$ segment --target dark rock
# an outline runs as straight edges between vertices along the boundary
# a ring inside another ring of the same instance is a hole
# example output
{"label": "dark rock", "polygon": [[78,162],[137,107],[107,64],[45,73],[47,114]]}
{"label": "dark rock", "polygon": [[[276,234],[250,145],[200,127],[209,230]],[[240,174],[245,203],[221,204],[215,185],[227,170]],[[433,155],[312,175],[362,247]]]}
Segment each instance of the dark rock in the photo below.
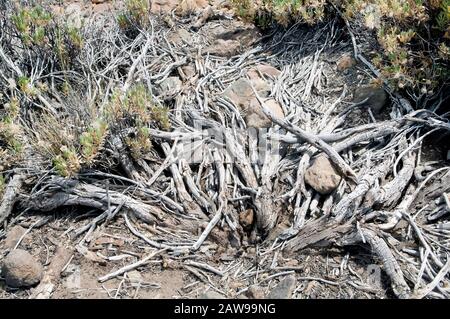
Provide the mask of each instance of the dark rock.
{"label": "dark rock", "polygon": [[280,282],[276,287],[271,290],[267,297],[269,299],[290,299],[295,288],[296,282],[295,276],[293,275],[289,275],[281,281]]}
{"label": "dark rock", "polygon": [[367,99],[364,105],[370,107],[375,113],[379,113],[386,103],[387,99],[387,95],[383,88],[369,85],[357,88],[354,93],[354,97],[353,102],[356,103],[360,103]]}
{"label": "dark rock", "polygon": [[249,287],[249,288],[245,293],[246,296],[250,299],[264,299],[264,294],[261,287],[260,287],[256,285],[253,285]]}
{"label": "dark rock", "polygon": [[43,274],[43,270],[42,265],[35,260],[26,250],[17,249],[10,252],[6,257],[3,262],[2,271],[2,275],[5,279],[6,284],[11,287],[17,288],[22,287],[27,287],[35,285],[39,283],[42,278]]}

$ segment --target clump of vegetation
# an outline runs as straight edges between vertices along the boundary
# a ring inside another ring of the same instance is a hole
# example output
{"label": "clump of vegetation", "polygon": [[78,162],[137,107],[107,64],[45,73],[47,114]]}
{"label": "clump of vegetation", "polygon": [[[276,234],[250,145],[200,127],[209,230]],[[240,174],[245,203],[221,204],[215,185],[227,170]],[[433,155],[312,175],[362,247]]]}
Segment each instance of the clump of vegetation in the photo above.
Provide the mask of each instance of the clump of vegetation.
{"label": "clump of vegetation", "polygon": [[379,53],[374,54],[371,58],[375,66],[380,69],[385,80],[390,81],[397,89],[410,89],[414,95],[432,95],[449,77],[448,65],[450,53],[449,47],[450,33],[450,0],[336,0],[332,1],[318,0],[232,0],[237,13],[245,19],[252,20],[261,27],[268,27],[274,22],[286,26],[295,22],[301,22],[309,24],[318,23],[336,15],[336,9],[340,11],[343,17],[356,29],[364,28],[375,35],[381,49]]}
{"label": "clump of vegetation", "polygon": [[23,142],[21,138],[23,134],[21,126],[14,123],[14,118],[10,115],[6,115],[0,122],[0,171],[4,170],[17,161],[21,158],[23,149]]}
{"label": "clump of vegetation", "polygon": [[111,124],[117,130],[131,129],[131,133],[125,138],[125,142],[129,148],[134,158],[140,158],[151,149],[151,142],[148,128],[154,126],[167,131],[170,127],[168,112],[166,107],[156,105],[146,87],[141,84],[131,87],[124,96],[120,91],[116,91],[113,95],[106,111],[106,117]]}
{"label": "clump of vegetation", "polygon": [[137,34],[136,29],[145,29],[149,24],[149,16],[148,18],[149,10],[149,1],[145,0],[126,0],[125,3],[126,10],[118,15],[117,20],[119,27],[126,32],[131,36]]}
{"label": "clump of vegetation", "polygon": [[107,134],[107,123],[103,120],[99,120],[94,122],[93,124],[86,132],[82,133],[79,140],[80,144],[81,151],[80,151],[83,162],[91,166],[100,149],[104,141]]}
{"label": "clump of vegetation", "polygon": [[83,42],[80,27],[67,24],[66,22],[58,21],[49,10],[39,5],[24,5],[16,4],[15,14],[11,18],[13,28],[23,47],[41,53],[44,51],[52,62],[57,62],[61,70],[66,70],[75,59],[83,46]]}
{"label": "clump of vegetation", "polygon": [[76,151],[74,148],[70,148],[66,146],[62,146],[60,149],[60,154],[56,155],[53,159],[53,164],[58,174],[64,177],[71,177],[75,175],[80,171],[81,165]]}
{"label": "clump of vegetation", "polygon": [[3,175],[1,173],[0,175],[0,198],[2,198],[4,194],[6,187],[6,181]]}

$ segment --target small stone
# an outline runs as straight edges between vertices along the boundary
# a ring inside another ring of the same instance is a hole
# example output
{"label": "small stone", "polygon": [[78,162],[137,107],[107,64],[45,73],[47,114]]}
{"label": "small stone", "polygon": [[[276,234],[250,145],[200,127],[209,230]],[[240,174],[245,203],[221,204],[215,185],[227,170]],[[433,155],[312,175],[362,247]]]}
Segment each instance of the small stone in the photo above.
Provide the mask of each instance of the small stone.
{"label": "small stone", "polygon": [[133,271],[127,272],[127,277],[129,280],[131,284],[131,286],[135,287],[139,285],[144,281],[142,276],[138,271],[134,270]]}
{"label": "small stone", "polygon": [[254,217],[254,212],[251,208],[244,211],[239,214],[239,220],[242,227],[247,228],[251,227],[252,223],[253,225]]}
{"label": "small stone", "polygon": [[270,65],[266,64],[259,64],[253,68],[257,70],[265,76],[275,79],[281,74],[281,71]]}
{"label": "small stone", "polygon": [[190,43],[192,40],[191,34],[185,29],[181,28],[178,29],[169,35],[168,40],[176,44]]}
{"label": "small stone", "polygon": [[236,40],[232,40],[230,39],[226,40],[222,39],[217,39],[212,45],[205,50],[207,52],[210,54],[222,57],[231,57],[239,53],[241,46],[240,42]]}
{"label": "small stone", "polygon": [[175,76],[171,76],[173,77],[169,77],[162,82],[159,86],[159,93],[164,94],[171,92],[171,93],[176,92],[180,90],[182,85],[182,82],[179,77]]}
{"label": "small stone", "polygon": [[94,6],[93,11],[93,12],[98,13],[102,13],[107,11],[111,9],[110,8],[109,4],[105,3],[101,3],[99,2],[98,4]]}
{"label": "small stone", "polygon": [[180,0],[176,12],[178,15],[183,16],[199,12],[200,11],[207,7],[209,4],[207,0]]}
{"label": "small stone", "polygon": [[177,7],[177,6],[179,2],[178,0],[153,0],[152,3],[151,8],[151,12],[155,14],[165,13],[169,13],[170,12]]}
{"label": "small stone", "polygon": [[206,292],[205,292],[200,295],[198,299],[225,299],[225,297],[219,293],[215,291],[210,290]]}
{"label": "small stone", "polygon": [[10,252],[6,257],[3,262],[2,269],[2,275],[5,279],[6,284],[11,287],[15,288],[24,287],[29,287],[38,284],[42,278],[43,274],[43,270],[42,265],[35,260],[26,250],[17,249]]}
{"label": "small stone", "polygon": [[355,65],[356,62],[355,61],[350,55],[346,54],[345,54],[338,60],[337,65],[337,70],[339,71],[343,71],[350,68]]}
{"label": "small stone", "polygon": [[249,287],[249,288],[245,293],[246,296],[250,299],[264,299],[264,297],[265,297],[261,287],[260,287],[256,285],[253,285]]}
{"label": "small stone", "polygon": [[196,70],[194,65],[190,64],[188,65],[184,65],[186,66],[181,67],[181,69],[186,77],[188,79],[189,79],[193,78],[196,74]]}
{"label": "small stone", "polygon": [[77,28],[81,28],[82,24],[82,12],[81,6],[75,3],[71,3],[73,4],[68,5],[65,10],[67,24],[73,27]]}
{"label": "small stone", "polygon": [[247,108],[250,102],[254,97],[253,90],[252,90],[250,82],[245,79],[241,78],[231,84],[223,93],[224,96],[232,101],[234,105],[236,105],[239,109],[244,110]]}
{"label": "small stone", "polygon": [[269,299],[290,299],[295,288],[296,283],[296,279],[294,275],[289,275],[281,281],[280,282],[276,287],[271,290],[267,297]]}
{"label": "small stone", "polygon": [[336,189],[341,181],[341,177],[333,166],[328,158],[325,154],[321,154],[314,160],[312,165],[306,170],[305,175],[305,182],[315,190],[321,194],[325,195],[330,193]]}
{"label": "small stone", "polygon": [[367,99],[367,100],[364,104],[372,109],[375,113],[379,113],[384,106],[386,102],[387,98],[387,94],[382,87],[377,87],[370,85],[357,88],[354,93],[354,100],[353,98],[354,103],[360,103]]}
{"label": "small stone", "polygon": [[4,243],[6,249],[13,249],[21,237],[25,234],[26,231],[27,230],[19,225],[15,225],[17,226],[12,227],[7,233]]}
{"label": "small stone", "polygon": [[[253,91],[252,87],[253,83],[245,79],[241,78],[232,83],[224,92],[223,95],[230,100],[238,107],[242,114],[248,127],[259,128],[269,128],[272,124],[271,120],[265,115],[261,106]],[[284,118],[284,113],[279,103],[273,99],[268,99],[264,101],[265,107],[269,109],[277,118]],[[258,94],[262,93],[260,90]]]}

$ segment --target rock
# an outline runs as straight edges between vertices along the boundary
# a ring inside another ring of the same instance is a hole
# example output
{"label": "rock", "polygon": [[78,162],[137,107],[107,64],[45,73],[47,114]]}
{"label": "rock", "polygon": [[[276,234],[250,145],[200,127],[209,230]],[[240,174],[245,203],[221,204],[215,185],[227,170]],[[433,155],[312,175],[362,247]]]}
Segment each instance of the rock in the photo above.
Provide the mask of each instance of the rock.
{"label": "rock", "polygon": [[[252,85],[248,80],[241,78],[232,83],[224,92],[223,95],[230,100],[238,107],[242,114],[248,127],[259,128],[266,128],[271,126],[272,124],[271,120],[265,115],[259,102],[253,92],[251,85]],[[273,99],[269,99],[264,102],[266,107],[276,116],[280,118],[284,118],[283,110],[277,101]]]}
{"label": "rock", "polygon": [[247,74],[253,86],[260,96],[261,97],[268,97],[270,93],[271,88],[269,84],[261,75],[256,69],[251,69]]}
{"label": "rock", "polygon": [[26,231],[27,230],[19,225],[15,225],[17,226],[12,227],[7,233],[4,243],[6,249],[13,249],[21,237],[25,234]]}
{"label": "rock", "polygon": [[250,82],[246,79],[240,78],[234,82],[224,91],[223,95],[232,101],[239,109],[244,110],[248,107],[250,102],[254,97]]}
{"label": "rock", "polygon": [[153,0],[151,6],[151,13],[158,14],[169,13],[176,8],[179,2],[178,0]]}
{"label": "rock", "polygon": [[174,76],[166,78],[163,82],[161,82],[157,91],[158,94],[162,94],[166,95],[169,94],[169,95],[177,92],[181,89],[182,83],[182,82],[179,77],[175,76]]}
{"label": "rock", "polygon": [[449,211],[450,213],[450,193],[444,193],[443,196],[445,203],[447,207],[447,211]]}
{"label": "rock", "polygon": [[264,299],[264,294],[261,287],[260,287],[256,285],[253,285],[249,287],[249,289],[245,292],[245,296],[246,296],[250,299]]}
{"label": "rock", "polygon": [[2,275],[5,279],[6,284],[11,287],[17,288],[22,287],[27,287],[35,285],[39,283],[42,278],[43,274],[43,270],[42,265],[35,260],[26,250],[17,249],[10,252],[6,257],[3,262],[2,269]]}
{"label": "rock", "polygon": [[178,15],[183,16],[191,14],[196,13],[204,9],[208,6],[209,6],[209,2],[206,0],[181,0],[177,7],[176,12]]}
{"label": "rock", "polygon": [[354,93],[354,100],[353,98],[354,103],[359,103],[367,99],[367,100],[364,104],[371,108],[375,113],[379,113],[384,106],[386,102],[387,98],[387,94],[382,87],[377,87],[370,85],[357,88]]}
{"label": "rock", "polygon": [[105,3],[99,3],[93,7],[93,12],[96,13],[101,13],[106,12],[110,10],[110,8],[109,4]]}
{"label": "rock", "polygon": [[176,44],[190,43],[192,40],[191,34],[186,30],[182,28],[180,28],[178,29],[169,35],[168,40]]}
{"label": "rock", "polygon": [[67,24],[73,27],[77,28],[81,28],[82,24],[82,9],[80,5],[75,3],[71,3],[73,4],[68,5],[65,10]]}
{"label": "rock", "polygon": [[196,74],[196,70],[194,65],[190,64],[188,65],[184,65],[186,66],[181,67],[182,72],[183,72],[187,79],[189,79],[193,78]]}
{"label": "rock", "polygon": [[244,211],[239,214],[239,221],[243,228],[248,228],[253,224],[254,218],[254,212],[251,208]]}
{"label": "rock", "polygon": [[345,54],[338,60],[337,65],[337,70],[339,71],[343,71],[350,68],[356,64],[356,62],[349,54]]}
{"label": "rock", "polygon": [[275,79],[281,74],[281,71],[270,65],[266,64],[259,64],[249,70],[249,74],[252,73],[256,73],[259,77],[260,75],[258,74],[261,74],[266,77],[270,78]]}
{"label": "rock", "polygon": [[222,57],[226,57],[228,58],[233,56],[239,53],[241,48],[241,45],[239,41],[235,40],[230,40],[218,39],[214,41],[212,45],[208,47],[205,51],[210,54]]}
{"label": "rock", "polygon": [[[271,127],[272,121],[265,115],[259,102],[256,98],[251,100],[250,105],[245,116],[245,120],[248,127],[259,128],[266,128]],[[271,111],[273,115],[279,118],[284,118],[284,114],[282,109],[280,105],[275,99],[269,99],[264,101],[265,107]]]}
{"label": "rock", "polygon": [[295,276],[294,275],[290,275],[286,277],[276,286],[276,287],[271,290],[267,297],[269,299],[290,299],[295,288],[296,282]]}
{"label": "rock", "polygon": [[315,190],[321,194],[325,195],[330,193],[337,188],[341,180],[341,176],[337,172],[326,155],[322,154],[316,158],[311,166],[306,170],[305,175],[305,182]]}
{"label": "rock", "polygon": [[142,276],[137,270],[132,270],[134,271],[127,272],[127,276],[131,284],[131,286],[135,287],[140,285],[144,280]]}
{"label": "rock", "polygon": [[225,297],[217,292],[215,291],[210,290],[206,292],[205,292],[200,295],[198,299],[225,299]]}
{"label": "rock", "polygon": [[90,1],[94,4],[102,4],[108,1],[109,0],[92,0]]}
{"label": "rock", "polygon": [[274,99],[269,99],[265,101],[264,102],[265,107],[269,109],[276,118],[283,119],[284,117],[284,113],[282,108],[280,104]]}

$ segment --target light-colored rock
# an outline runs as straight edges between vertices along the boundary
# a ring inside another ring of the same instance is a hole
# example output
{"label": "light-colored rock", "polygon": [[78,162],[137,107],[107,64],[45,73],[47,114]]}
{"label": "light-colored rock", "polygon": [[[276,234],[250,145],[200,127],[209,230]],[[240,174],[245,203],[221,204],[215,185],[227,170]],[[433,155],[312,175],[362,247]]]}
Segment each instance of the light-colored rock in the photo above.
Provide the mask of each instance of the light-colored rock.
{"label": "light-colored rock", "polygon": [[[246,111],[245,120],[248,127],[259,128],[267,128],[272,126],[272,122],[265,114],[262,109],[261,105],[258,100],[255,98],[250,101],[250,106]],[[280,105],[276,100],[272,99],[268,99],[264,101],[264,106],[276,117],[281,119],[285,117],[282,109]]]}
{"label": "light-colored rock", "polygon": [[160,83],[159,88],[159,92],[163,94],[174,92],[176,92],[180,90],[182,85],[182,82],[179,77],[175,76],[173,76],[165,79],[164,81]]}
{"label": "light-colored rock", "polygon": [[26,250],[17,249],[10,252],[6,257],[3,262],[2,269],[2,275],[5,279],[6,284],[11,287],[17,288],[22,287],[27,287],[35,285],[39,283],[42,278],[43,274],[43,270],[42,265],[35,260]]}
{"label": "light-colored rock", "polygon": [[196,74],[196,70],[194,65],[192,64],[188,64],[190,65],[186,65],[182,67],[181,68],[181,69],[186,77],[188,79],[189,79],[193,78]]}
{"label": "light-colored rock", "polygon": [[341,72],[354,66],[356,62],[355,61],[349,54],[343,54],[345,55],[341,56],[337,62],[337,70]]}
{"label": "light-colored rock", "polygon": [[292,294],[295,288],[296,283],[296,279],[294,275],[290,275],[286,277],[276,286],[276,287],[271,290],[267,297],[269,299],[290,299],[292,298]]}
{"label": "light-colored rock", "polygon": [[306,170],[305,175],[305,182],[315,190],[321,194],[328,194],[337,188],[341,180],[341,176],[337,172],[326,155],[322,154],[315,158],[311,166]]}
{"label": "light-colored rock", "polygon": [[6,237],[4,241],[4,245],[6,249],[13,249],[21,237],[25,234],[26,231],[27,230],[19,225],[15,225],[17,226],[12,227],[7,233]]}
{"label": "light-colored rock", "polygon": [[363,86],[356,89],[354,93],[354,100],[353,98],[354,103],[359,103],[367,99],[367,101],[363,104],[369,107],[376,113],[380,112],[384,106],[387,100],[387,95],[383,88],[370,85],[366,85],[368,86]]}
{"label": "light-colored rock", "polygon": [[177,15],[183,16],[196,13],[203,10],[204,9],[210,4],[207,0],[180,0],[176,10]]}
{"label": "light-colored rock", "polygon": [[190,43],[192,39],[191,35],[186,29],[180,28],[173,32],[168,36],[168,40],[176,44]]}
{"label": "light-colored rock", "polygon": [[109,11],[111,9],[109,4],[107,3],[99,3],[93,7],[93,12],[96,13],[103,13]]}
{"label": "light-colored rock", "polygon": [[[237,106],[241,113],[248,127],[259,128],[266,128],[271,126],[272,124],[271,120],[264,114],[263,110],[252,89],[252,83],[245,79],[241,78],[232,83],[224,92],[224,96],[233,102],[233,104]],[[284,118],[283,110],[277,101],[273,99],[268,99],[264,101],[264,105],[276,116],[280,118]],[[258,92],[258,94],[262,94],[264,92]]]}
{"label": "light-colored rock", "polygon": [[268,64],[261,63],[250,69],[249,72],[257,72],[259,76],[259,74],[261,74],[266,77],[273,78],[271,79],[276,79],[281,73],[281,71],[272,66]]}
{"label": "light-colored rock", "polygon": [[157,14],[168,13],[175,9],[177,6],[179,2],[178,0],[153,0],[151,3],[151,12]]}
{"label": "light-colored rock", "polygon": [[73,27],[77,28],[81,28],[82,24],[82,13],[83,13],[82,9],[80,5],[76,3],[72,3],[67,6],[65,10],[66,20],[67,24]]}
{"label": "light-colored rock", "polygon": [[133,271],[127,272],[127,277],[129,280],[131,284],[131,286],[135,286],[134,287],[141,285],[140,284],[145,281],[144,280],[142,276],[138,271],[134,270]]}
{"label": "light-colored rock", "polygon": [[240,78],[234,82],[224,91],[223,95],[228,98],[240,109],[245,110],[249,105],[250,101],[254,98],[254,94],[249,81],[243,78]]}

